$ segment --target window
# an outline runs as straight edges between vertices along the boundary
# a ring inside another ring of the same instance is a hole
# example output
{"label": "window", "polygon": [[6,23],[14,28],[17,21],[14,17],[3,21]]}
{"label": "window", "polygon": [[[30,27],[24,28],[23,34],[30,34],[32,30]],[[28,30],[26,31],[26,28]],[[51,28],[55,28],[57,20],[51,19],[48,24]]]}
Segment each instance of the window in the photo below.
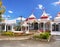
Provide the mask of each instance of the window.
{"label": "window", "polygon": [[54,23],[52,26],[52,31],[59,31],[59,24]]}

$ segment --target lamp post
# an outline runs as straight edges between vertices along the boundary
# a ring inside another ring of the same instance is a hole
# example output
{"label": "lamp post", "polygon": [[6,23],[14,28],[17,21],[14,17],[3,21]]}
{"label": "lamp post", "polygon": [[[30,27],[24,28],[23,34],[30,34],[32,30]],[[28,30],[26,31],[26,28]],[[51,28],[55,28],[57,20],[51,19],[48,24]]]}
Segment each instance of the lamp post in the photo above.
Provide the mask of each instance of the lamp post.
{"label": "lamp post", "polygon": [[20,22],[21,30],[22,32],[22,16],[20,16],[20,20],[21,24]]}

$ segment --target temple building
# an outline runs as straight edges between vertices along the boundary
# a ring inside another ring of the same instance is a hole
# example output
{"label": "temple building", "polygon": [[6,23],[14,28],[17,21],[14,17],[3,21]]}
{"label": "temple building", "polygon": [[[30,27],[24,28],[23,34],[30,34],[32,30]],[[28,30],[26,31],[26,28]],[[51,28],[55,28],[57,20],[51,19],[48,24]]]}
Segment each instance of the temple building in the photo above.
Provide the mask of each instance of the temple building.
{"label": "temple building", "polygon": [[[43,10],[43,12],[40,18],[38,20],[33,13],[27,18],[22,22],[20,23],[22,23],[21,26],[21,31],[15,31],[14,28],[14,24],[18,23],[15,21],[17,20],[12,19],[14,20],[9,20],[2,17],[2,16],[4,13],[6,9],[2,4],[2,1],[0,0],[0,31],[7,31],[20,32],[24,32],[29,33],[30,30],[37,30],[37,32],[41,32],[50,31],[51,33],[51,35],[60,35],[60,11],[55,18],[53,19],[55,20],[51,20],[49,15],[44,11],[46,10]],[[21,18],[22,18],[22,17],[21,16]],[[23,27],[23,28],[22,29],[22,27]]]}
{"label": "temple building", "polygon": [[29,26],[29,30],[33,30],[31,29],[36,30],[37,30],[41,32],[42,30],[42,32],[49,31],[50,31],[52,35],[60,35],[60,11],[55,18],[53,19],[55,20],[51,20],[49,15],[44,11],[46,10],[44,10],[42,15],[41,15],[40,19],[35,19],[37,18],[33,15],[35,14],[33,14],[26,19],[25,21]]}
{"label": "temple building", "polygon": [[51,30],[52,28],[51,34],[60,35],[60,11],[51,23],[52,25]]}

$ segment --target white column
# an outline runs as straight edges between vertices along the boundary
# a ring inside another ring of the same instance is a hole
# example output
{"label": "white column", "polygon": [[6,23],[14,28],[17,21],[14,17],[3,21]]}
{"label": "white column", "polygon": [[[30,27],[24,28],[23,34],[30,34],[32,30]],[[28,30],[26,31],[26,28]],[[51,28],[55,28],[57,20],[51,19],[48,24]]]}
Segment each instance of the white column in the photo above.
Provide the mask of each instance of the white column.
{"label": "white column", "polygon": [[26,30],[26,34],[30,33],[29,32],[29,27],[27,28],[27,26],[25,30]]}
{"label": "white column", "polygon": [[52,23],[50,23],[50,30],[52,33]]}
{"label": "white column", "polygon": [[45,33],[45,21],[43,24],[43,30]]}
{"label": "white column", "polygon": [[13,26],[12,24],[11,29],[13,31],[14,31]]}
{"label": "white column", "polygon": [[5,30],[3,31],[6,31],[6,23],[5,26]]}

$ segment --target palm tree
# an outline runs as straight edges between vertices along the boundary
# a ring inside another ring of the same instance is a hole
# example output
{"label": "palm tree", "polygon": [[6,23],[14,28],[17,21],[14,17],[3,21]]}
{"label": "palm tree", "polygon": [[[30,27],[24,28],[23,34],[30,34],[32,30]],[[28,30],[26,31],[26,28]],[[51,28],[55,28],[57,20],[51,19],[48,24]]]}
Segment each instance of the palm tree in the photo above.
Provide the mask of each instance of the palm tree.
{"label": "palm tree", "polygon": [[20,31],[21,30],[21,26],[19,21],[15,27],[14,27],[16,31]]}
{"label": "palm tree", "polygon": [[2,17],[0,12],[0,23],[2,21]]}
{"label": "palm tree", "polygon": [[2,6],[2,1],[0,0],[0,22],[5,19],[2,18],[2,14],[5,12],[5,8],[6,7]]}

